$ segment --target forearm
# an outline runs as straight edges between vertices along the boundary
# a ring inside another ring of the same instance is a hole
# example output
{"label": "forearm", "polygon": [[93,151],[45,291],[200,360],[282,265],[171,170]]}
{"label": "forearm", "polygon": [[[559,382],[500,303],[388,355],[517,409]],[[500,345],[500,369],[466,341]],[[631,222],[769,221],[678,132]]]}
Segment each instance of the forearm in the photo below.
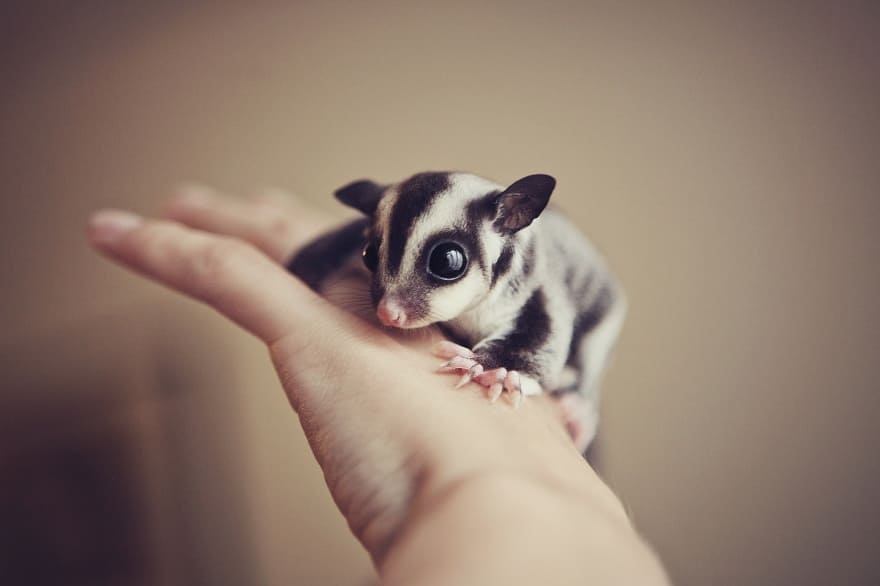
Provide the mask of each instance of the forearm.
{"label": "forearm", "polygon": [[417,505],[380,566],[383,583],[390,585],[429,584],[505,584],[509,585],[560,584],[668,584],[660,564],[632,527],[619,505],[599,480],[565,486],[546,479],[510,474],[495,474],[467,479]]}

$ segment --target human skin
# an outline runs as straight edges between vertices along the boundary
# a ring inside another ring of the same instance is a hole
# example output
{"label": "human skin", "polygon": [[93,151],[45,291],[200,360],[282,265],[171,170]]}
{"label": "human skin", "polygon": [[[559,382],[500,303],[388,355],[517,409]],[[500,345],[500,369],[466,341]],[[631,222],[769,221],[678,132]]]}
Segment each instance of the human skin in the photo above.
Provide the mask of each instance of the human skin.
{"label": "human skin", "polygon": [[163,220],[151,220],[113,209],[96,213],[89,222],[88,239],[99,252],[155,281],[208,304],[264,342],[338,508],[372,558],[384,584],[666,584],[666,578],[658,561],[634,530],[619,501],[574,448],[553,402],[544,395],[527,399],[518,410],[508,401],[488,402],[485,389],[474,383],[454,391],[456,377],[436,373],[438,362],[427,350],[437,335],[403,338],[375,327],[318,297],[284,269],[282,264],[300,246],[331,223],[328,217],[276,195],[245,199],[222,196],[205,189],[188,188],[168,203]]}

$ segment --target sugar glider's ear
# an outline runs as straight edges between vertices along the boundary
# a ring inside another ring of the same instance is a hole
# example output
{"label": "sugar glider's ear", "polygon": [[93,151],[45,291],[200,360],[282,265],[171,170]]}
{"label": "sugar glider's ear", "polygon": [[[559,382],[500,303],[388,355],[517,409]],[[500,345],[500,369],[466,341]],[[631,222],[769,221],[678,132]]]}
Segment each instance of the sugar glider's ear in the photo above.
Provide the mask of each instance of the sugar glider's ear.
{"label": "sugar glider's ear", "polygon": [[334,195],[340,202],[348,206],[356,209],[369,216],[374,213],[386,187],[369,180],[359,180],[342,187],[335,191]]}
{"label": "sugar glider's ear", "polygon": [[555,187],[555,179],[551,176],[543,174],[535,174],[520,178],[495,198],[496,214],[494,225],[499,232],[512,234],[529,225],[544,210]]}

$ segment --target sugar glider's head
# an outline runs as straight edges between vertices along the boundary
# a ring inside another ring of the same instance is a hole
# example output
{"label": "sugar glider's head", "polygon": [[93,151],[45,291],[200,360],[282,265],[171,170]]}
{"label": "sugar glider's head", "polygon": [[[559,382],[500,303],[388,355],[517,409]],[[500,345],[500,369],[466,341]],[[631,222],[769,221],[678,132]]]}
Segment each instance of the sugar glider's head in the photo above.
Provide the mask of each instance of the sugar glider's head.
{"label": "sugar glider's head", "polygon": [[342,202],[363,212],[370,220],[365,236],[363,262],[372,273],[371,297],[381,323],[401,328],[415,328],[453,319],[482,301],[494,285],[500,273],[509,267],[518,235],[543,211],[555,186],[555,180],[547,175],[529,175],[505,188],[481,177],[465,173],[428,172],[418,174],[398,184],[383,185],[367,180],[354,182],[336,191],[335,195]]}

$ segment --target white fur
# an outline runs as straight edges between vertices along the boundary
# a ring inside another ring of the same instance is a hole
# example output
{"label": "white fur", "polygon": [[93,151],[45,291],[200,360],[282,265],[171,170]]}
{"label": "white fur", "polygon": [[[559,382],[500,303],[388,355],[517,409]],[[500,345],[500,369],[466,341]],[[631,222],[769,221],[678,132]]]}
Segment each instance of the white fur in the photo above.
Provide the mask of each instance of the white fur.
{"label": "white fur", "polygon": [[428,297],[428,302],[430,307],[429,316],[431,322],[448,321],[459,315],[473,305],[476,300],[482,297],[487,286],[486,278],[478,271],[470,270],[463,278],[453,284],[434,289]]}

